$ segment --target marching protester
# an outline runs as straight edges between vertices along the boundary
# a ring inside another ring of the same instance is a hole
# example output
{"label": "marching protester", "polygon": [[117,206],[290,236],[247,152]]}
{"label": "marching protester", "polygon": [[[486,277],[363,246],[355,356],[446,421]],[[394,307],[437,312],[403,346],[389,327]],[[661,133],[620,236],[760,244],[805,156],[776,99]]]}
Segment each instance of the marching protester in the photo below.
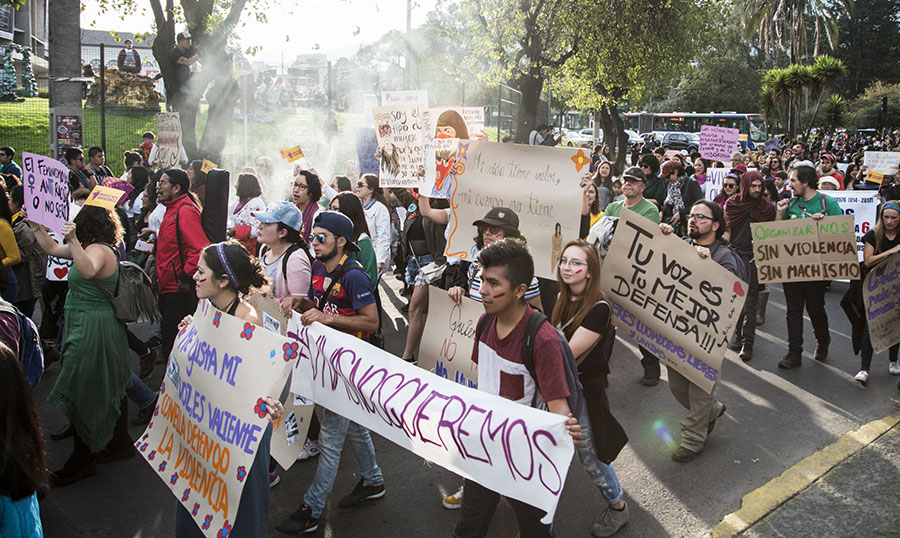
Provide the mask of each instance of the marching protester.
{"label": "marching protester", "polygon": [[69,185],[70,195],[74,198],[79,195],[83,196],[90,192],[97,185],[98,181],[95,178],[91,169],[85,166],[83,149],[76,147],[70,147],[65,150],[64,156],[70,171],[69,176]]}
{"label": "marching protester", "polygon": [[603,215],[598,199],[599,195],[599,188],[592,182],[588,182],[583,188],[581,216],[579,231],[579,237],[586,238],[590,229]]}
{"label": "marching protester", "polygon": [[185,171],[189,180],[190,186],[190,191],[198,198],[200,206],[204,204],[206,199],[206,191],[208,178],[207,174],[203,169],[203,161],[198,159],[191,161]]}
{"label": "marching protester", "polygon": [[[248,253],[241,244],[233,240],[207,246],[199,256],[192,278],[196,284],[196,298],[208,300],[217,309],[241,320],[260,326],[259,314],[244,300],[252,291],[265,285],[266,279],[259,261]],[[234,536],[267,536],[266,523],[269,510],[269,476],[267,470],[269,465],[272,430],[272,421],[281,417],[284,412],[283,406],[277,399],[269,395],[263,397],[269,422],[261,438],[252,464],[244,481],[244,487],[231,531]],[[175,537],[180,538],[205,536],[190,513],[181,502],[176,502]],[[191,323],[192,315],[187,315],[178,325],[179,331]],[[244,358],[252,360],[267,360],[264,356]]]}
{"label": "marching protester", "polygon": [[193,313],[197,305],[195,285],[192,275],[196,269],[200,252],[209,242],[203,230],[200,217],[200,203],[190,189],[190,183],[187,175],[182,169],[170,168],[163,173],[157,184],[158,199],[165,210],[157,235],[156,262],[161,320],[160,327],[161,333],[160,362],[165,362],[172,349],[179,322],[186,316]]}
{"label": "marching protester", "polygon": [[[348,253],[357,251],[358,247],[352,242],[353,222],[341,213],[326,211],[320,213],[315,220],[310,237],[316,259],[313,264],[309,299],[292,301],[288,305],[304,309],[301,319],[303,326],[318,322],[363,339],[378,328],[377,310],[370,283],[359,263],[349,258]],[[326,408],[322,408],[319,438],[319,460],[314,480],[310,485],[299,508],[287,519],[278,523],[275,528],[287,534],[298,535],[315,531],[336,478],[345,439],[349,441],[360,468],[360,480],[352,492],[340,500],[339,506],[343,508],[353,507],[367,500],[381,498],[385,495],[384,479],[376,461],[374,447],[367,429]]]}
{"label": "marching protester", "polygon": [[229,207],[227,236],[236,238],[251,254],[257,253],[257,241],[259,232],[257,219],[253,216],[255,212],[260,212],[266,209],[261,197],[263,193],[259,181],[255,175],[243,173],[239,175],[235,188],[237,200]]}
{"label": "marching protester", "polygon": [[385,270],[389,262],[391,253],[392,231],[390,211],[381,189],[378,185],[378,177],[373,174],[363,174],[357,183],[357,194],[362,202],[368,226],[374,244],[378,269],[379,273]]}
{"label": "marching protester", "polygon": [[[521,349],[525,341],[528,322],[534,310],[525,302],[524,295],[534,275],[533,259],[524,243],[515,239],[502,239],[479,252],[478,260],[482,268],[482,296],[485,313],[479,321],[475,345],[472,352],[472,361],[478,365],[478,390],[499,396],[527,406],[533,405],[537,391],[550,412],[569,417],[566,428],[576,441],[581,439],[581,428],[571,413],[567,399],[573,389],[567,385],[563,362],[564,357],[560,339],[552,325],[544,323],[538,328],[533,344],[536,379],[522,362]],[[485,536],[497,505],[502,496],[467,478],[464,484],[465,493],[454,533],[455,538],[473,538]],[[515,513],[520,533],[527,537],[552,537],[551,525],[541,523],[545,511],[508,497],[507,501]],[[501,383],[501,376],[510,381]]]}
{"label": "marching protester", "polygon": [[585,403],[578,421],[582,427],[581,438],[575,440],[575,446],[580,460],[608,505],[597,517],[592,528],[591,535],[599,538],[611,536],[629,521],[628,505],[623,501],[624,493],[611,463],[627,442],[626,434],[611,412],[606,392],[608,386],[609,360],[615,336],[612,326],[612,310],[600,288],[600,260],[596,248],[584,241],[578,240],[567,243],[559,260],[557,276],[559,296],[552,313],[551,322],[563,332],[579,365],[579,378],[583,386]]}
{"label": "marching protester", "polygon": [[836,167],[836,159],[831,153],[823,153],[820,159],[818,172],[821,177],[829,176],[833,177],[837,185],[834,190],[844,190],[844,176]]}
{"label": "marching protester", "polygon": [[725,235],[731,245],[749,267],[748,274],[748,289],[742,313],[738,319],[732,341],[731,349],[739,352],[740,360],[747,361],[752,359],[758,315],[757,310],[759,302],[759,286],[754,259],[752,235],[750,225],[754,223],[771,221],[775,219],[775,205],[763,197],[764,183],[763,176],[758,171],[752,170],[742,175],[740,192],[726,201],[724,212],[726,221]]}
{"label": "marching protester", "polygon": [[[864,254],[864,265],[866,269],[871,269],[892,255],[900,251],[900,237],[897,232],[900,227],[900,201],[889,201],[882,205],[876,225],[864,235],[863,240],[865,245]],[[874,352],[871,340],[867,316],[863,316],[864,324],[860,351],[861,359],[861,368],[854,378],[860,385],[865,386],[869,378],[871,363]],[[894,375],[900,375],[900,363],[898,363],[898,351],[900,351],[900,344],[895,344],[889,348],[889,374]],[[866,272],[860,278],[864,280]]]}
{"label": "marching protester", "polygon": [[639,164],[645,178],[644,180],[645,188],[643,192],[643,197],[660,209],[664,205],[667,194],[667,187],[665,181],[658,176],[660,169],[660,162],[653,154],[645,154],[640,157]]}
{"label": "marching protester", "polygon": [[11,221],[22,262],[12,267],[17,282],[18,292],[14,304],[20,311],[28,317],[33,317],[34,309],[46,281],[47,255],[36,242],[33,231],[24,219],[21,211],[24,206],[24,187],[20,185],[15,185],[10,193],[9,208],[12,214]]}
{"label": "marching protester", "polygon": [[75,217],[73,222],[64,224],[62,232],[67,244],[62,245],[53,240],[42,226],[31,223],[37,242],[50,256],[72,259],[74,263],[68,273],[68,293],[65,310],[65,343],[62,349],[62,367],[48,398],[49,402],[62,412],[73,427],[74,450],[64,466],[50,475],[50,486],[64,486],[96,473],[96,463],[133,455],[134,449],[127,430],[127,407],[126,390],[131,384],[125,327],[116,317],[112,302],[98,288],[102,286],[110,295],[115,293],[119,268],[115,248],[124,233],[117,216],[107,209],[96,206],[84,206]]}
{"label": "marching protester", "polygon": [[14,538],[42,538],[43,532],[37,493],[41,486],[44,469],[44,453],[42,429],[37,407],[24,371],[16,353],[6,343],[0,342],[0,417],[4,417],[0,423],[0,465],[0,536]]}
{"label": "marching protester", "polygon": [[[822,361],[826,360],[831,339],[829,334],[828,321],[825,305],[826,282],[822,281],[784,282],[783,287],[786,304],[786,314],[788,334],[788,352],[778,364],[780,368],[790,369],[802,365],[803,337],[803,313],[804,305],[812,324],[817,343],[814,355],[815,360]],[[808,161],[796,161],[790,172],[790,186],[793,192],[793,198],[778,201],[776,208],[776,220],[808,218],[818,220],[828,216],[843,215],[843,211],[835,200],[817,191],[818,176],[812,163]]]}
{"label": "marching protester", "polygon": [[301,170],[295,169],[293,177],[292,196],[293,202],[301,212],[303,216],[301,234],[302,237],[308,237],[312,232],[312,226],[315,218],[321,210],[318,202],[322,196],[322,186],[318,175],[308,170]]}
{"label": "marching protester", "polygon": [[2,260],[2,267],[0,275],[0,296],[8,302],[12,303],[17,301],[19,286],[14,268],[22,264],[22,258],[12,224],[13,216],[6,189],[4,185],[0,183],[0,260]]}
{"label": "marching protester", "polygon": [[88,149],[88,153],[89,163],[85,166],[93,175],[97,182],[99,182],[104,178],[109,177],[113,177],[113,174],[109,167],[105,165],[105,154],[101,147],[95,146]]}
{"label": "marching protester", "polygon": [[[676,400],[690,412],[681,422],[682,436],[680,446],[672,453],[672,460],[679,462],[689,462],[703,452],[707,436],[712,433],[717,419],[725,413],[727,407],[716,399],[718,380],[714,383],[712,390],[708,393],[682,375],[675,369],[667,365],[669,387]],[[716,203],[701,199],[692,206],[688,220],[689,235],[684,240],[694,247],[701,258],[709,258],[739,277],[743,276],[742,261],[735,251],[722,243],[722,237],[725,232],[726,222],[723,210]],[[674,230],[671,226],[663,223],[659,227],[664,234],[672,234]]]}
{"label": "marching protester", "polygon": [[691,206],[698,200],[703,199],[703,193],[698,183],[684,174],[684,167],[680,159],[670,159],[661,166],[661,178],[667,183],[667,194],[661,212],[661,220],[673,226],[678,230],[687,230],[686,218]]}
{"label": "marching protester", "polygon": [[738,191],[740,180],[740,171],[732,169],[725,176],[723,180],[722,190],[717,194],[713,201],[718,204],[722,208],[724,208],[725,204],[729,198],[735,195]]}
{"label": "marching protester", "polygon": [[369,230],[363,209],[359,198],[351,192],[341,192],[330,203],[328,210],[346,215],[352,221],[354,226],[350,241],[358,246],[358,250],[349,253],[350,257],[361,264],[369,279],[374,293],[378,280],[378,273],[377,258],[372,240],[369,235]]}
{"label": "marching protester", "polygon": [[700,187],[705,197],[708,185],[706,184],[707,178],[707,170],[709,167],[709,162],[701,157],[694,158],[694,172],[691,177]]}

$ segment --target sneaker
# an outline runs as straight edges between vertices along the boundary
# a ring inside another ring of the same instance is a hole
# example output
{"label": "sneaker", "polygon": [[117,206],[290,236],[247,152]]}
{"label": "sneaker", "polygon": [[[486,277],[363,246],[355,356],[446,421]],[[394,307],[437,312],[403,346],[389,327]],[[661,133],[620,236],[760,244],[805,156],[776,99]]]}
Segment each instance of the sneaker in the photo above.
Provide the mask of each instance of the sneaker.
{"label": "sneaker", "polygon": [[680,446],[672,455],[672,459],[677,462],[689,462],[691,461],[703,451],[701,450],[696,452]]}
{"label": "sneaker", "polygon": [[151,349],[148,347],[146,354],[139,356],[140,370],[138,375],[140,379],[145,379],[151,375],[154,369],[155,363],[155,358]]}
{"label": "sneaker", "polygon": [[814,355],[814,359],[817,361],[823,362],[827,359],[830,342],[830,337],[828,340],[818,341],[815,350]]}
{"label": "sneaker", "polygon": [[276,485],[280,483],[280,477],[277,471],[278,470],[269,473],[269,487],[272,488],[276,486]]}
{"label": "sneaker", "polygon": [[802,360],[800,355],[795,355],[788,353],[778,364],[778,368],[789,369],[796,367],[801,366]]}
{"label": "sneaker", "polygon": [[740,351],[741,347],[741,337],[736,331],[733,335],[729,345],[729,349],[735,351]]}
{"label": "sneaker", "polygon": [[318,518],[312,516],[311,508],[304,503],[287,519],[277,524],[276,529],[283,533],[291,535],[299,535],[316,531],[318,527]]}
{"label": "sneaker", "polygon": [[451,495],[445,497],[442,502],[442,506],[447,509],[453,510],[461,508],[464,487],[461,486],[457,492]]}
{"label": "sneaker", "polygon": [[747,362],[751,360],[753,355],[753,351],[752,346],[745,345],[740,349],[739,357],[743,362]]}
{"label": "sneaker", "polygon": [[297,458],[297,461],[304,461],[311,458],[318,456],[320,452],[317,441],[307,439],[302,449]]}
{"label": "sneaker", "polygon": [[627,523],[629,519],[629,510],[626,502],[622,510],[615,510],[608,506],[597,518],[594,523],[591,531],[591,535],[598,538],[602,538],[611,536]]}
{"label": "sneaker", "polygon": [[659,382],[661,372],[659,368],[651,368],[649,369],[645,368],[643,377],[640,381],[641,384],[649,387],[656,386]]}
{"label": "sneaker", "polygon": [[892,375],[900,375],[900,362],[895,361],[889,363],[889,373]]}
{"label": "sneaker", "polygon": [[372,500],[380,498],[385,495],[385,489],[384,484],[369,486],[364,486],[364,479],[361,478],[357,485],[351,493],[340,500],[339,505],[342,508],[347,508],[355,506],[367,500]]}
{"label": "sneaker", "polygon": [[854,379],[859,384],[864,387],[867,383],[868,378],[869,376],[869,372],[864,370],[860,370],[856,375]]}
{"label": "sneaker", "polygon": [[708,423],[707,435],[711,434],[715,428],[716,420],[725,414],[726,408],[725,404],[722,404],[722,407],[720,411],[717,415],[715,419],[714,419]]}

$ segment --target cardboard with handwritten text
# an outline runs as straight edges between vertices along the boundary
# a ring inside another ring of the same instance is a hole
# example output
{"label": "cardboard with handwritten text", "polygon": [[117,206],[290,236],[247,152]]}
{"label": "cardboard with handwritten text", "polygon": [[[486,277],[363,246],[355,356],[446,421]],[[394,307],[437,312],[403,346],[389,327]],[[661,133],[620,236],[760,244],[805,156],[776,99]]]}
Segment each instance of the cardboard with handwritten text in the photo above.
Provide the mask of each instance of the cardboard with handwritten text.
{"label": "cardboard with handwritten text", "polygon": [[876,353],[881,353],[900,342],[900,280],[900,253],[895,253],[869,271],[863,283],[863,299],[872,346]]}
{"label": "cardboard with handwritten text", "polygon": [[[297,347],[281,336],[217,310],[206,300],[200,302],[190,324],[177,335],[159,394],[159,401],[147,429],[135,444],[140,454],[192,516],[206,537],[227,536],[235,520],[244,484],[253,463],[260,441],[269,425],[264,397],[273,396],[272,387],[285,384],[297,355]],[[266,472],[267,459],[256,472]]]}
{"label": "cardboard with handwritten text", "polygon": [[733,153],[739,149],[738,140],[740,133],[739,129],[715,126],[711,125],[702,125],[700,133],[699,152],[703,158],[715,161],[729,162]]}
{"label": "cardboard with handwritten text", "polygon": [[604,262],[601,278],[601,287],[612,304],[614,323],[621,329],[620,333],[644,348],[709,394],[720,376],[721,367],[731,335],[744,304],[748,284],[710,258],[701,258],[695,248],[676,235],[663,235],[658,225],[632,211],[624,211],[618,222],[614,238]]}
{"label": "cardboard with handwritten text", "polygon": [[900,167],[900,152],[886,151],[865,151],[863,164],[867,167],[867,171],[876,173],[882,176],[891,176],[895,175]]}
{"label": "cardboard with handwritten text", "polygon": [[418,366],[439,376],[469,387],[477,387],[477,366],[471,359],[477,322],[484,311],[483,304],[468,297],[463,297],[459,306],[450,298],[445,290],[429,285],[429,310],[419,350]]}
{"label": "cardboard with handwritten text", "polygon": [[318,323],[302,326],[295,312],[289,322],[288,335],[299,344],[299,357],[292,375],[291,390],[348,419],[427,460],[496,492],[534,506],[546,512],[544,523],[552,522],[574,451],[573,441],[565,427],[565,417],[516,403],[496,395],[463,386],[410,364],[353,336]]}
{"label": "cardboard with handwritten text", "polygon": [[854,280],[860,278],[860,271],[853,215],[827,217],[817,220],[811,218],[784,220],[760,223],[750,223],[759,283],[816,281],[845,279]]}
{"label": "cardboard with handwritten text", "polygon": [[56,160],[49,157],[23,152],[23,183],[28,220],[43,225],[51,230],[61,234],[62,225],[70,219],[69,188],[68,180],[69,174],[69,168]]}
{"label": "cardboard with handwritten text", "polygon": [[182,143],[182,131],[178,112],[165,112],[157,114],[158,132],[156,159],[159,164],[159,168],[167,168],[179,165],[179,159]]}
{"label": "cardboard with handwritten text", "polygon": [[484,141],[461,141],[457,163],[456,183],[450,197],[451,216],[445,254],[465,260],[473,260],[477,252],[473,222],[482,218],[493,207],[511,208],[518,216],[520,233],[527,238],[537,276],[555,279],[557,261],[566,242],[579,238],[581,199],[579,182],[589,163],[589,158],[581,148],[558,148],[496,143]]}
{"label": "cardboard with handwritten text", "polygon": [[416,188],[420,180],[420,174],[424,172],[424,124],[422,120],[420,107],[414,105],[401,106],[377,107],[373,109],[373,114],[380,157],[380,187]]}

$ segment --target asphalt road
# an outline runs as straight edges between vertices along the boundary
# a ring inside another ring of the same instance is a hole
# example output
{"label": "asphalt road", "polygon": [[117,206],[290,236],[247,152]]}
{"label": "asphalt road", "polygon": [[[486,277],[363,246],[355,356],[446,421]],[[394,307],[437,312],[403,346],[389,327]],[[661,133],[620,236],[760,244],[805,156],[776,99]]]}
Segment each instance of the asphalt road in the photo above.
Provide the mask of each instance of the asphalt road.
{"label": "asphalt road", "polygon": [[[745,364],[729,351],[719,387],[719,399],[727,405],[727,414],[719,420],[702,456],[684,465],[672,461],[669,454],[677,444],[682,410],[668,390],[664,370],[662,383],[649,389],[640,385],[641,370],[636,348],[620,340],[614,352],[609,394],[613,411],[631,438],[614,465],[630,505],[631,521],[615,536],[628,537],[705,535],[726,515],[739,509],[742,497],[851,430],[869,422],[899,412],[898,377],[888,376],[886,355],[876,356],[868,386],[861,390],[852,379],[859,367],[859,358],[852,353],[849,325],[838,304],[847,284],[834,283],[826,300],[833,340],[828,361],[820,364],[810,358],[815,343],[808,320],[805,329],[806,351],[802,367],[787,371],[775,367],[786,351],[784,299],[779,286],[773,286],[766,323],[758,333],[754,360]],[[379,463],[385,475],[387,496],[346,511],[337,507],[337,499],[351,491],[358,479],[353,455],[346,451],[333,493],[316,535],[328,537],[450,536],[457,514],[441,507],[441,497],[456,490],[462,480],[373,434]],[[96,476],[53,491],[40,503],[46,537],[151,537],[172,535],[176,501],[142,459],[136,458],[99,466]],[[576,459],[572,464],[554,524],[557,537],[586,537],[603,501]],[[282,482],[271,491],[270,536],[282,536],[273,526],[296,508],[315,472],[314,459],[281,471]],[[48,434],[62,426],[63,417],[45,402],[60,367],[50,367],[36,393],[45,430],[48,468],[59,468],[71,452],[71,440],[51,442]],[[398,310],[403,300],[397,296],[398,282],[391,277],[382,291],[389,321],[386,340],[389,352],[401,352],[407,323]],[[513,538],[518,533],[510,508],[500,505],[488,536]],[[900,514],[898,499],[869,499],[889,512]],[[792,528],[789,518],[777,535],[804,535],[802,519]],[[158,387],[164,371],[159,365],[150,380]],[[137,335],[148,336],[150,326],[137,326]],[[143,430],[132,426],[131,433],[136,439]],[[757,536],[769,535],[760,527]],[[851,504],[838,510],[853,510]]]}

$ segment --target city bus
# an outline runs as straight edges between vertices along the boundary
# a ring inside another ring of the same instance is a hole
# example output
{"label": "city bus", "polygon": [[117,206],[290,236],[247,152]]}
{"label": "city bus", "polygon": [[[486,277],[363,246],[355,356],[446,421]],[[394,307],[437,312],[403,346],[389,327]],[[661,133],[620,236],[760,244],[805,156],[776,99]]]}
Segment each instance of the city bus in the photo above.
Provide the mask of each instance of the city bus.
{"label": "city bus", "polygon": [[625,114],[625,123],[626,127],[642,133],[655,131],[660,132],[675,131],[680,132],[699,133],[702,125],[712,125],[739,129],[739,141],[742,148],[749,148],[754,151],[757,145],[763,145],[768,138],[766,126],[762,116],[758,114],[744,114],[731,112],[717,113],[664,113],[630,112]]}

